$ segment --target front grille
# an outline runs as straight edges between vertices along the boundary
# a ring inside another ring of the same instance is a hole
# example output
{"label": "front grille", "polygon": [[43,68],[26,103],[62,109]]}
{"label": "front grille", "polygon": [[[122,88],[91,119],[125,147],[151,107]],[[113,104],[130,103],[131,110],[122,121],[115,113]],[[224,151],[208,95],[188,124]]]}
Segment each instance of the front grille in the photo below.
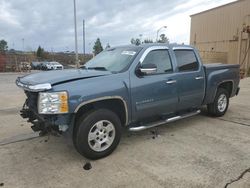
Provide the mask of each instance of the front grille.
{"label": "front grille", "polygon": [[25,91],[25,93],[27,97],[26,105],[32,110],[36,112],[37,112],[37,107],[38,97],[38,93],[36,92]]}

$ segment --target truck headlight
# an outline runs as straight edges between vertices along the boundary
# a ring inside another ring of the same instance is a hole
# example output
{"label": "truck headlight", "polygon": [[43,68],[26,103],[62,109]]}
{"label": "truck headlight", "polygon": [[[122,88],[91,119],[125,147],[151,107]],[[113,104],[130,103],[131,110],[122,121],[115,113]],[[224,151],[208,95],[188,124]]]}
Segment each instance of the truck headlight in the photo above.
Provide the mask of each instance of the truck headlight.
{"label": "truck headlight", "polygon": [[62,91],[64,92],[51,92],[49,93],[45,92],[41,92],[39,93],[38,102],[38,112],[41,114],[55,114],[68,113],[68,95],[66,91]]}

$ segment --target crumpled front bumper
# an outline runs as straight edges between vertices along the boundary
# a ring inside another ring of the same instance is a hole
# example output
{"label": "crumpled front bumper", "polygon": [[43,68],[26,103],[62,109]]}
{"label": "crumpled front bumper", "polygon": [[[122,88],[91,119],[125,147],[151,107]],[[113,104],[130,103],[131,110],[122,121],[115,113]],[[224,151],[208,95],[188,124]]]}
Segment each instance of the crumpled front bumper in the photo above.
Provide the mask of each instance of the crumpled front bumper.
{"label": "crumpled front bumper", "polygon": [[20,114],[22,118],[27,119],[27,122],[31,123],[32,125],[31,127],[33,131],[38,132],[39,130],[41,134],[44,134],[53,131],[60,133],[66,132],[71,127],[74,122],[74,114],[62,114],[44,115],[38,114],[35,109],[30,108],[27,104],[28,98],[23,106],[24,107],[20,110]]}

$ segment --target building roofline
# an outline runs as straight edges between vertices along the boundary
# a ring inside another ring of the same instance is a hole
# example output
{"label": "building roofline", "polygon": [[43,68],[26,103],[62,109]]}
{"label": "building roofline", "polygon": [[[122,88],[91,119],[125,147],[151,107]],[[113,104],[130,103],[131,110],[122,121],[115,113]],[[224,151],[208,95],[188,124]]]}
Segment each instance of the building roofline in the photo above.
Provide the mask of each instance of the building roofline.
{"label": "building roofline", "polygon": [[210,9],[200,12],[190,15],[190,17],[191,17],[201,14],[211,11],[217,9],[227,6],[238,3],[246,0],[236,0],[236,1],[229,3],[216,7]]}

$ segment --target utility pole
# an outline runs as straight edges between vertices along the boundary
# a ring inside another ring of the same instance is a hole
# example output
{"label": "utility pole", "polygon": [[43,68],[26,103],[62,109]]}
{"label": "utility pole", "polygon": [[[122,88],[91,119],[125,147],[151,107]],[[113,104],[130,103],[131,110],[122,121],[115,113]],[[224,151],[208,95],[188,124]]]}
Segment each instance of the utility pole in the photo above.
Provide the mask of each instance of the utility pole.
{"label": "utility pole", "polygon": [[23,49],[22,49],[24,53],[24,39],[23,37],[22,40],[22,47]]}
{"label": "utility pole", "polygon": [[77,29],[76,14],[76,0],[73,0],[74,4],[74,20],[75,34],[75,59],[76,63],[75,61],[76,65],[76,68],[79,68],[78,52],[77,35]]}
{"label": "utility pole", "polygon": [[24,60],[26,63],[26,58],[24,50],[24,38],[22,38],[22,42],[23,52]]}
{"label": "utility pole", "polygon": [[51,50],[52,60],[55,61],[54,56],[53,46],[52,48],[51,46]]}
{"label": "utility pole", "polygon": [[139,37],[142,45],[143,42],[142,39],[143,34],[139,34]]}
{"label": "utility pole", "polygon": [[83,18],[83,62],[85,62],[85,21]]}

